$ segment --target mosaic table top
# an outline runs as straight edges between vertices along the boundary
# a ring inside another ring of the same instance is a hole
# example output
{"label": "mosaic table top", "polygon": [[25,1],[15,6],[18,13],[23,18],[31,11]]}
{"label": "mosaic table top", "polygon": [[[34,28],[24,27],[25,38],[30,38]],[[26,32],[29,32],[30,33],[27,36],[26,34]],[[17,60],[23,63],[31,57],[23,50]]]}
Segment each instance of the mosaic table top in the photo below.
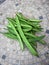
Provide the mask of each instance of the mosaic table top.
{"label": "mosaic table top", "polygon": [[14,17],[16,13],[17,12],[21,12],[26,16],[30,17],[31,18],[35,17],[35,18],[43,20],[42,21],[41,25],[43,28],[43,32],[40,34],[44,34],[47,36],[43,39],[45,40],[47,44],[45,45],[38,44],[37,49],[39,53],[40,56],[38,57],[36,57],[32,55],[31,54],[26,47],[25,49],[22,53],[22,50],[20,48],[19,43],[20,42],[9,39],[1,34],[0,35],[0,65],[49,65],[49,0],[0,0],[0,32],[5,30],[3,29],[5,28],[7,24],[7,20],[6,17]]}

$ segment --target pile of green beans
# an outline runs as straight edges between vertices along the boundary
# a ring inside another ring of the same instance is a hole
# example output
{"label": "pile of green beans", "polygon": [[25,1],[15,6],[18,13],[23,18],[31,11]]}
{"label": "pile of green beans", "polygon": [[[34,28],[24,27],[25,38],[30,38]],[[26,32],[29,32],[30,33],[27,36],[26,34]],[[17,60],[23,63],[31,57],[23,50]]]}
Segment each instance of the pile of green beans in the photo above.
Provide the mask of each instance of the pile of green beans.
{"label": "pile of green beans", "polygon": [[37,36],[36,34],[37,32],[41,32],[42,30],[41,25],[39,24],[41,21],[42,20],[32,19],[27,18],[21,13],[17,13],[15,17],[16,18],[9,18],[8,16],[7,20],[8,18],[8,24],[6,30],[8,31],[6,32],[1,33],[3,34],[9,38],[16,40],[18,40],[21,48],[23,50],[24,49],[24,45],[26,45],[27,49],[28,48],[32,55],[39,56],[37,50],[36,51],[37,46],[37,42],[39,42],[41,44],[45,44],[45,41],[42,39],[46,36],[45,35]]}

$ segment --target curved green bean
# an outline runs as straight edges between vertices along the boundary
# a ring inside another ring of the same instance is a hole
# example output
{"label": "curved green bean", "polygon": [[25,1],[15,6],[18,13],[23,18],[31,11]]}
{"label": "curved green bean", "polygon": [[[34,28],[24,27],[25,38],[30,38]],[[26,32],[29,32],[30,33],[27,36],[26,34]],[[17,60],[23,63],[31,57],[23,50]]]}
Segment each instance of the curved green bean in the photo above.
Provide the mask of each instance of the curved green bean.
{"label": "curved green bean", "polygon": [[15,33],[20,43],[20,46],[23,51],[23,44],[21,39],[18,33],[12,23],[13,20],[12,20],[8,18],[7,18],[9,21],[9,23],[11,27]]}

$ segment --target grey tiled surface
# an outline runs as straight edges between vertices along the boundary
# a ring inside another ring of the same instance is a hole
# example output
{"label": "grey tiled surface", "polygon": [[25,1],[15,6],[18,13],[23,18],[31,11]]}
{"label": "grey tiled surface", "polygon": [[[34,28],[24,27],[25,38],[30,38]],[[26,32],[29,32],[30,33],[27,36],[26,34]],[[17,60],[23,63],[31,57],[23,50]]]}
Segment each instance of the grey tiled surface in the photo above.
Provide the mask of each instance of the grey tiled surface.
{"label": "grey tiled surface", "polygon": [[8,16],[13,17],[14,17],[16,13],[17,12],[21,12],[26,16],[30,17],[31,18],[35,17],[35,18],[43,20],[42,21],[41,26],[44,28],[42,33],[40,34],[45,34],[46,36],[44,40],[47,42],[47,45],[43,46],[43,45],[38,44],[38,48],[37,49],[39,53],[40,57],[38,58],[34,56],[31,55],[27,48],[24,48],[26,49],[22,52],[19,45],[18,41],[15,41],[7,38],[1,34],[0,35],[0,65],[49,65],[49,0],[0,0],[0,32],[5,30],[3,29],[6,27],[7,23],[6,17],[10,17]]}

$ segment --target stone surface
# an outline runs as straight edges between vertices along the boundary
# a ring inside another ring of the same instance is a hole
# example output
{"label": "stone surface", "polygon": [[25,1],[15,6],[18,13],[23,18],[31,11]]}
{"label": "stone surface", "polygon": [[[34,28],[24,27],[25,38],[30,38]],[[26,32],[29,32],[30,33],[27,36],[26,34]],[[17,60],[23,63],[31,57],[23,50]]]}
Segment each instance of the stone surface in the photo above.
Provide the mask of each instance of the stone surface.
{"label": "stone surface", "polygon": [[48,31],[47,32],[46,34],[46,29],[47,31],[48,29],[49,31],[49,0],[5,0],[7,1],[3,0],[0,0],[0,4],[1,2],[0,7],[0,32],[5,30],[3,29],[5,28],[7,24],[7,20],[6,17],[14,17],[15,16],[17,12],[21,12],[26,16],[32,18],[34,17],[38,19],[41,19],[42,21],[41,25],[43,29],[43,32],[40,34],[45,34],[46,36],[44,40],[46,41],[47,45],[43,46],[45,45],[40,45],[39,43],[37,47],[39,47],[37,49],[39,53],[40,57],[39,58],[32,55],[31,54],[28,50],[29,49],[24,48],[26,49],[22,52],[21,48],[20,50],[19,42],[17,41],[15,41],[11,39],[9,39],[1,34],[0,35],[0,65],[46,65],[44,64],[48,65],[49,63],[48,59],[49,60],[48,56],[49,57],[49,55],[47,53],[47,52],[49,48],[48,49],[49,43],[49,36]]}
{"label": "stone surface", "polygon": [[1,4],[6,0],[0,0],[0,4]]}

